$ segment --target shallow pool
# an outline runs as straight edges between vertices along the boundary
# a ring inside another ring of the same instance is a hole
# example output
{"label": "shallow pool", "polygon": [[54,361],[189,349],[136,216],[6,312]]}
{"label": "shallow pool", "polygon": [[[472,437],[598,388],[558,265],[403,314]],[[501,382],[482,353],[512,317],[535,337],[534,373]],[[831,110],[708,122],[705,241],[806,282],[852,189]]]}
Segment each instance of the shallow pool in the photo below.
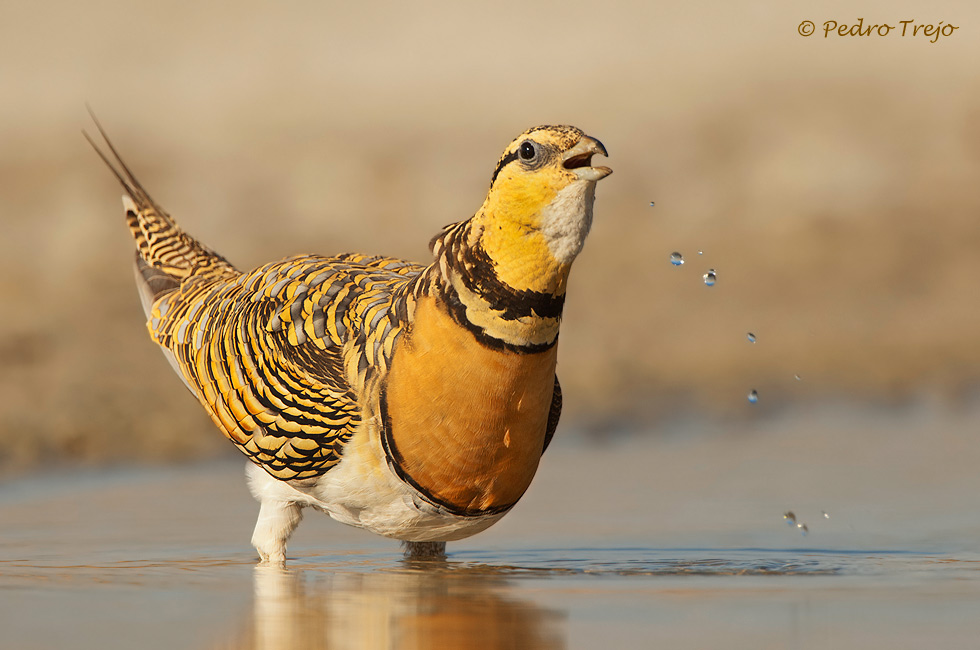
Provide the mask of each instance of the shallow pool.
{"label": "shallow pool", "polygon": [[239,459],[167,468],[131,468],[34,476],[0,483],[0,648],[584,648],[974,648],[980,638],[980,445],[976,412],[920,408],[901,411],[822,410],[753,423],[678,424],[664,434],[591,440],[569,433],[549,450],[535,483],[515,510],[488,532],[450,545],[446,562],[403,561],[397,544],[309,513],[294,537],[286,570],[257,566],[248,542],[257,508],[247,492]]}

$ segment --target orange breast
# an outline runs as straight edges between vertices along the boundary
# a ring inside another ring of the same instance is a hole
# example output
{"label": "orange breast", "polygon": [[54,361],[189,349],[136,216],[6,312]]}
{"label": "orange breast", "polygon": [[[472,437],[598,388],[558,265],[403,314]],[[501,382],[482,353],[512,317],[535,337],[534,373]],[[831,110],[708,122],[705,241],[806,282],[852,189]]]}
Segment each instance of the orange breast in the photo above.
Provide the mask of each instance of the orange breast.
{"label": "orange breast", "polygon": [[418,302],[412,329],[401,338],[392,360],[385,391],[386,445],[404,477],[437,502],[470,514],[509,507],[521,497],[533,478],[541,455],[553,393],[557,345],[541,353],[527,354],[492,350],[480,344],[469,331],[460,326],[430,297]]}

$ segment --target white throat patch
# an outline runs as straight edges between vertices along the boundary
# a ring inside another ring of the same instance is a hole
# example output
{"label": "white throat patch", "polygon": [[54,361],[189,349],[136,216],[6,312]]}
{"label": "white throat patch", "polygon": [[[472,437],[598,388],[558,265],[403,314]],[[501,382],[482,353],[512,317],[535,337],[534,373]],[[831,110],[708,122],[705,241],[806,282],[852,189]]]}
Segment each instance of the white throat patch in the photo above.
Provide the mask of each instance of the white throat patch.
{"label": "white throat patch", "polygon": [[585,240],[590,230],[593,217],[593,207],[596,183],[592,181],[580,181],[572,183],[561,190],[550,204],[541,211],[541,231],[545,237],[552,255],[560,264],[570,264],[581,251]]}

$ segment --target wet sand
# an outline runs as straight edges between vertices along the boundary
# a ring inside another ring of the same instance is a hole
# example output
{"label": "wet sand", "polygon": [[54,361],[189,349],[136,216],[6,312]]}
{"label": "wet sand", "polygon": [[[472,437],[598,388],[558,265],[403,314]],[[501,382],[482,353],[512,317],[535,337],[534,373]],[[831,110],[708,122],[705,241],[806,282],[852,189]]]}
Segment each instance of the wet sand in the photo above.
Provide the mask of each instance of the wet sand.
{"label": "wet sand", "polygon": [[[309,512],[291,544],[287,570],[256,566],[248,541],[257,508],[244,486],[242,461],[233,459],[170,468],[136,468],[37,476],[0,483],[0,624],[5,648],[446,648],[594,648],[599,647],[870,648],[973,647],[980,636],[980,472],[980,449],[973,436],[980,412],[923,404],[902,410],[826,409],[782,414],[755,425],[677,422],[658,439],[625,435],[600,442],[568,430],[549,451],[532,488],[513,512],[484,534],[452,544],[445,563],[412,563],[400,559],[398,545]],[[807,536],[783,519],[788,510],[809,527]]]}

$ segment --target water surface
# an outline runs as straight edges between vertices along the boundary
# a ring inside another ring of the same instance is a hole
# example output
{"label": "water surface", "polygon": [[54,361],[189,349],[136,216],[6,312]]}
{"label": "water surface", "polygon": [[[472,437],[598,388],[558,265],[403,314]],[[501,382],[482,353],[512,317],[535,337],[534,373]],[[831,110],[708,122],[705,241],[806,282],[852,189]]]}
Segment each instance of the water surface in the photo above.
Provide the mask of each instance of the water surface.
{"label": "water surface", "polygon": [[[869,648],[976,647],[980,629],[980,483],[972,412],[937,414],[927,409],[893,414],[818,413],[748,426],[681,425],[668,437],[624,437],[597,443],[570,435],[549,451],[535,484],[515,511],[488,532],[452,545],[446,562],[404,561],[396,543],[309,514],[294,537],[287,569],[257,566],[248,541],[257,508],[244,487],[242,464],[237,459],[175,468],[136,468],[28,477],[0,485],[0,646],[15,648],[616,648],[624,647]],[[805,537],[782,516],[789,510],[810,529]]]}

